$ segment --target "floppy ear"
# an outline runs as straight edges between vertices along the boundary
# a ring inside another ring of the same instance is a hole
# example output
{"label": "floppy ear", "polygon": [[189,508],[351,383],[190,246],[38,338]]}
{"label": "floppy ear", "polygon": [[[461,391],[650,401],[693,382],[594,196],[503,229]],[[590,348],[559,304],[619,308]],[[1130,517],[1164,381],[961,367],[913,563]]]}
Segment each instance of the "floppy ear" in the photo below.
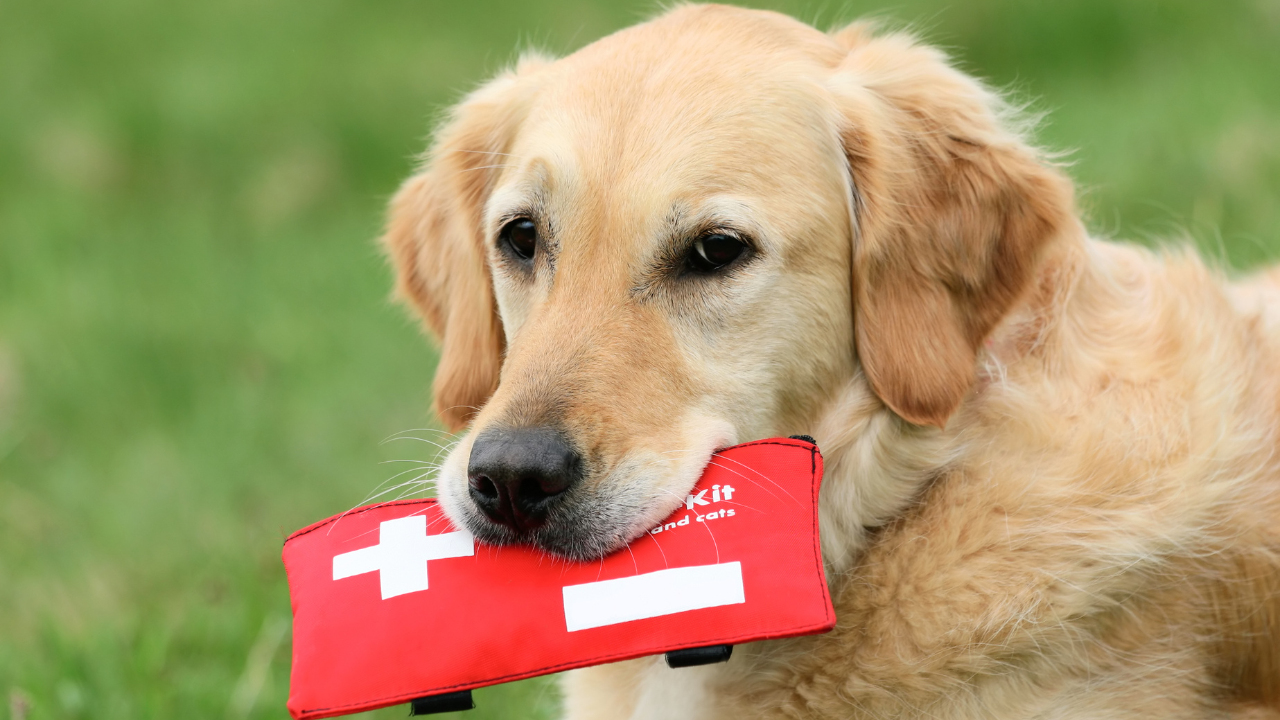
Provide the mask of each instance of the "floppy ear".
{"label": "floppy ear", "polygon": [[840,107],[841,136],[852,174],[856,231],[853,272],[855,334],[859,358],[874,391],[892,410],[913,423],[943,427],[973,385],[978,351],[988,335],[1030,285],[1045,249],[1074,227],[1072,189],[1068,179],[1047,165],[1013,132],[1002,126],[999,99],[975,80],[951,68],[942,54],[903,34],[872,38],[867,26],[855,25],[834,35],[850,51],[837,71],[834,90]]}
{"label": "floppy ear", "polygon": [[522,59],[516,70],[501,75],[462,100],[439,130],[424,169],[404,183],[391,202],[388,225],[382,240],[396,273],[396,295],[419,312],[427,329],[440,340],[440,358],[433,385],[435,411],[452,431],[463,427],[496,390],[505,344],[490,277],[483,226],[483,208],[505,153],[534,93],[528,78],[546,62],[535,56]]}

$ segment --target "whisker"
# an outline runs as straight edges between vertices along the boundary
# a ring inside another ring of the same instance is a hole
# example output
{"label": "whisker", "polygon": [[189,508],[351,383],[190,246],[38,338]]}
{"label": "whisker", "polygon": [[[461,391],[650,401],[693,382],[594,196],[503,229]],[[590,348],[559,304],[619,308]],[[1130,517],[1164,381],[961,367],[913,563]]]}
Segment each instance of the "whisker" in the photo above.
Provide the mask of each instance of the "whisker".
{"label": "whisker", "polygon": [[727,500],[721,500],[720,502],[724,504],[748,510],[752,510],[754,512],[761,512],[756,508],[739,502]]}
{"label": "whisker", "polygon": [[447,445],[441,445],[433,441],[418,437],[405,435],[404,436],[389,438],[386,442],[401,440],[412,440],[432,445],[438,448],[443,452],[447,452],[450,448],[455,446],[458,444],[456,441]]}
{"label": "whisker", "polygon": [[[396,498],[394,502],[398,502],[406,499],[419,492],[427,492],[436,485],[434,481],[421,481],[406,489]],[[427,499],[424,494],[424,499]]]}
{"label": "whisker", "polygon": [[413,428],[391,434],[378,444],[383,444],[399,436],[406,435],[409,433],[422,431],[435,433],[453,438],[457,438],[457,435],[446,431],[434,428]]}
{"label": "whisker", "polygon": [[517,158],[522,156],[501,152],[466,149],[453,149],[448,152],[457,152],[478,154],[495,155]]}
{"label": "whisker", "polygon": [[[340,514],[336,520],[332,523],[326,531],[326,535],[332,534],[332,532],[348,514],[363,507],[363,503],[347,510]],[[406,485],[411,484],[420,478],[424,477],[431,473],[427,472],[405,483],[393,487],[370,498],[366,498],[365,502],[395,490]],[[368,509],[373,509],[384,506],[391,503],[384,502],[370,505]],[[360,534],[354,537],[361,537],[379,528],[374,528],[370,530]]]}
{"label": "whisker", "polygon": [[467,409],[475,411],[479,411],[479,408],[475,406],[463,405],[456,405],[444,409],[447,411],[458,409]]}
{"label": "whisker", "polygon": [[[431,474],[429,470],[427,473],[423,473],[408,481],[393,486],[366,499],[366,502],[390,493],[407,486],[413,485],[417,481]],[[429,483],[434,484],[435,481],[428,481]]]}
{"label": "whisker", "polygon": [[798,504],[800,504],[798,500],[787,491],[783,486],[754,468],[734,459],[716,454],[713,458],[723,459],[734,463],[753,472],[771,483]]}
{"label": "whisker", "polygon": [[[719,563],[720,559],[718,544],[714,536],[714,532],[711,530],[710,525],[705,519],[706,515],[699,513],[695,508],[692,511],[696,518],[699,518],[702,525],[708,530],[716,550],[717,565]],[[669,494],[679,498],[669,491],[665,491]],[[685,502],[682,498],[680,502]]]}
{"label": "whisker", "polygon": [[740,477],[744,480],[753,484],[759,487],[779,501],[781,498],[766,487],[762,485],[757,481],[731,468],[716,464],[714,458],[709,464],[732,473]]}
{"label": "whisker", "polygon": [[630,543],[629,543],[623,547],[625,547],[630,555],[633,563],[633,567],[636,575],[639,575],[638,563],[637,562],[634,553],[630,547]]}
{"label": "whisker", "polygon": [[410,463],[421,463],[425,464],[431,461],[418,460],[410,459],[388,459],[390,460],[379,461],[379,464],[396,463],[398,462],[403,463],[409,462]]}
{"label": "whisker", "polygon": [[[396,474],[385,480],[373,489],[371,492],[376,492],[389,482],[403,475],[423,469],[434,470],[438,470],[440,466],[435,466],[421,465],[421,466],[409,469]],[[367,503],[370,498],[366,497],[365,501],[361,501],[360,505]]]}
{"label": "whisker", "polygon": [[[720,564],[720,554],[718,548],[718,543],[710,526],[710,522],[702,519],[701,523],[708,532],[713,542],[716,553],[716,564]],[[705,518],[705,515],[697,515],[700,518]]]}
{"label": "whisker", "polygon": [[[354,539],[366,536],[380,530],[380,527],[374,527],[350,538]],[[419,510],[404,516],[404,518],[413,517],[423,514],[431,507],[429,505]],[[428,528],[432,521],[428,521]]]}

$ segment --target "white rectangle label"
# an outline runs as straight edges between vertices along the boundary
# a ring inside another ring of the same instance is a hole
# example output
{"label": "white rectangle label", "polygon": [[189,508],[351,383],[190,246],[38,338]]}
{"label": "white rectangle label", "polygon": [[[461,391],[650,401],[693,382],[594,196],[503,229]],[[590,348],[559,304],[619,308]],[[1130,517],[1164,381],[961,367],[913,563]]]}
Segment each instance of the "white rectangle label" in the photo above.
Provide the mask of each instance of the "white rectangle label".
{"label": "white rectangle label", "polygon": [[745,599],[740,562],[667,569],[635,576],[563,587],[564,610],[567,628],[569,632],[706,608],[744,603]]}

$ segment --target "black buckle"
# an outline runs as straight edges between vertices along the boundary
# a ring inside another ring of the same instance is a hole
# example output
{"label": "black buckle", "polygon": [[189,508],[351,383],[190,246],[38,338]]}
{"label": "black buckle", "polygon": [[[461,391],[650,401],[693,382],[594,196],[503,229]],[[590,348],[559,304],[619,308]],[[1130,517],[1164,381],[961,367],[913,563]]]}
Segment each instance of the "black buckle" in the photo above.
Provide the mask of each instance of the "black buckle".
{"label": "black buckle", "polygon": [[715,645],[670,651],[666,653],[666,662],[670,668],[679,668],[726,662],[731,658],[733,645]]}
{"label": "black buckle", "polygon": [[470,689],[418,698],[411,701],[410,706],[410,715],[414,716],[475,709],[475,706]]}

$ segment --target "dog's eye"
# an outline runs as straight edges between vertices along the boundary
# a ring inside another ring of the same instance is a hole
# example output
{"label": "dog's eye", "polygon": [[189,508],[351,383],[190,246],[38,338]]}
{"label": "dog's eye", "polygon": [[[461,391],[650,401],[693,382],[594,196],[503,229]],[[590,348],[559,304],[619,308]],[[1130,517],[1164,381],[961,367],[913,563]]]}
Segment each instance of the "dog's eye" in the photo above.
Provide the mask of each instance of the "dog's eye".
{"label": "dog's eye", "polygon": [[687,262],[691,270],[702,273],[709,273],[717,271],[727,266],[740,257],[746,249],[745,244],[735,238],[722,234],[708,234],[695,241],[687,257]]}
{"label": "dog's eye", "polygon": [[529,260],[535,255],[537,241],[537,231],[535,223],[529,218],[517,218],[503,226],[499,233],[499,243],[507,248],[521,260]]}

